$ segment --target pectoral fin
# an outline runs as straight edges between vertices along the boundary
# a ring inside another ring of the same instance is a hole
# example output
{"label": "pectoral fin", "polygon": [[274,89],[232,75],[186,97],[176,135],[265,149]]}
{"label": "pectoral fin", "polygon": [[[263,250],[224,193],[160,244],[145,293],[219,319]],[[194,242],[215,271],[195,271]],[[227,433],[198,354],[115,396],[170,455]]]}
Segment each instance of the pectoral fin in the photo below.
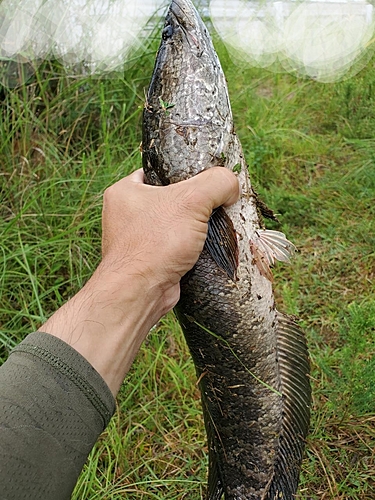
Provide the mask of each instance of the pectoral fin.
{"label": "pectoral fin", "polygon": [[257,243],[259,248],[263,252],[267,259],[268,263],[272,266],[276,260],[289,263],[296,250],[294,244],[289,241],[282,232],[266,229],[266,230],[257,230],[258,239]]}
{"label": "pectoral fin", "polygon": [[238,246],[236,233],[232,221],[226,213],[223,207],[219,207],[211,215],[208,225],[208,232],[205,247],[218,266],[235,282],[236,277],[236,272],[238,265]]}
{"label": "pectoral fin", "polygon": [[276,260],[289,263],[296,250],[296,248],[293,243],[286,239],[285,235],[279,231],[258,229],[255,233],[255,237],[249,242],[250,246],[250,249],[254,259],[254,264],[258,267],[260,274],[272,282],[273,280],[271,269]]}

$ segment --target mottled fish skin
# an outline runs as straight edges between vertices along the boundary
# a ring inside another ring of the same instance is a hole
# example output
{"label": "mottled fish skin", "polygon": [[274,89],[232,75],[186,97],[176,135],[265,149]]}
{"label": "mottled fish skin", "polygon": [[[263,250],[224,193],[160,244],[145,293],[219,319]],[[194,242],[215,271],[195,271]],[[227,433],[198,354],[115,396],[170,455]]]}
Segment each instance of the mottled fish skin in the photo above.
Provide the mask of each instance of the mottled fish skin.
{"label": "mottled fish skin", "polygon": [[[190,0],[173,0],[169,9],[143,115],[143,165],[146,181],[151,184],[165,185],[183,180],[217,164],[236,171],[242,188],[242,198],[232,207],[213,214],[207,243],[196,266],[181,281],[181,298],[175,309],[195,364],[200,387],[209,448],[208,500],[246,500],[293,500],[296,491],[309,421],[310,390],[308,357],[304,335],[293,321],[276,311],[268,263],[272,263],[272,236],[264,237],[256,196],[252,190],[240,143],[233,129],[233,121],[224,74],[206,28]],[[283,258],[291,245],[279,235],[274,232]]]}
{"label": "mottled fish skin", "polygon": [[209,167],[226,163],[227,168],[233,168],[232,161],[223,157],[224,152],[229,153],[234,136],[233,131],[233,121],[224,74],[206,28],[200,18],[190,16],[192,7],[190,2],[172,2],[166,21],[163,35],[147,97],[144,115],[142,148],[144,169],[151,184],[168,184],[188,178]]}

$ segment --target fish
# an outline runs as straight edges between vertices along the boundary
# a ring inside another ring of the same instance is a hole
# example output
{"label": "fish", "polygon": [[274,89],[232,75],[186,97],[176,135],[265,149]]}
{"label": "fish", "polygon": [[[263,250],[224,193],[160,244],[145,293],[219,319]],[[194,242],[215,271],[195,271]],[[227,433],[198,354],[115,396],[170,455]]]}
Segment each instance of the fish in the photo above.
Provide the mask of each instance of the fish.
{"label": "fish", "polygon": [[282,232],[265,229],[264,217],[273,217],[273,213],[259,199],[252,186],[240,141],[235,132],[225,76],[207,28],[190,0],[172,0],[167,13],[143,112],[142,137],[142,162],[146,184],[165,186],[192,177],[209,168],[217,166],[233,171],[238,178],[242,193],[238,202],[227,208],[220,207],[213,211],[209,221],[206,243],[197,263],[180,281],[180,301],[174,308],[195,365],[208,443],[208,471],[207,500],[293,500],[297,490],[310,419],[311,391],[309,379],[309,359],[305,336],[295,319],[277,311],[273,290],[272,267],[276,261],[289,262],[296,248]]}

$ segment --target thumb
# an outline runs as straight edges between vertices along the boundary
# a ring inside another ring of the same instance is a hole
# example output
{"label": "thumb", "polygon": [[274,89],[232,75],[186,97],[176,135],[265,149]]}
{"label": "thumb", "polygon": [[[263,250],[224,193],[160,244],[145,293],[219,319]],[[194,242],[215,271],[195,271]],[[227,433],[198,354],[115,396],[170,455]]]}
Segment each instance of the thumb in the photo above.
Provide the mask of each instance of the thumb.
{"label": "thumb", "polygon": [[144,172],[142,168],[140,168],[135,171],[127,176],[127,179],[133,183],[142,184],[144,183]]}
{"label": "thumb", "polygon": [[240,185],[236,175],[225,167],[212,167],[185,181],[186,183],[190,183],[190,188],[194,189],[195,196],[199,195],[205,204],[211,205],[211,210],[222,205],[229,206],[238,201],[241,193]]}

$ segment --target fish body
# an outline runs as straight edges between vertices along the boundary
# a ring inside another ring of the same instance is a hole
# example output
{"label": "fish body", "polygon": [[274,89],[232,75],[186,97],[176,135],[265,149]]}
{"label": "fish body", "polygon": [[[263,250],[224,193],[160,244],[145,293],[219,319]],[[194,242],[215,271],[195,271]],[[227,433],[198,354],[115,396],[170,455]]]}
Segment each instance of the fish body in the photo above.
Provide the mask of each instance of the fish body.
{"label": "fish body", "polygon": [[272,287],[271,266],[275,260],[287,260],[294,247],[280,232],[263,230],[258,199],[252,188],[240,142],[234,131],[232,114],[224,74],[207,30],[190,0],[173,0],[168,12],[143,115],[143,166],[147,183],[165,185],[186,179],[210,167],[218,165],[236,172],[242,189],[241,199],[233,207],[217,209],[211,216],[206,245],[196,265],[181,281],[181,298],[175,309],[195,364],[201,395],[209,451],[208,500],[246,500],[292,500],[297,490],[300,469],[309,422],[310,389],[308,356],[304,336],[294,321],[276,310]]}

